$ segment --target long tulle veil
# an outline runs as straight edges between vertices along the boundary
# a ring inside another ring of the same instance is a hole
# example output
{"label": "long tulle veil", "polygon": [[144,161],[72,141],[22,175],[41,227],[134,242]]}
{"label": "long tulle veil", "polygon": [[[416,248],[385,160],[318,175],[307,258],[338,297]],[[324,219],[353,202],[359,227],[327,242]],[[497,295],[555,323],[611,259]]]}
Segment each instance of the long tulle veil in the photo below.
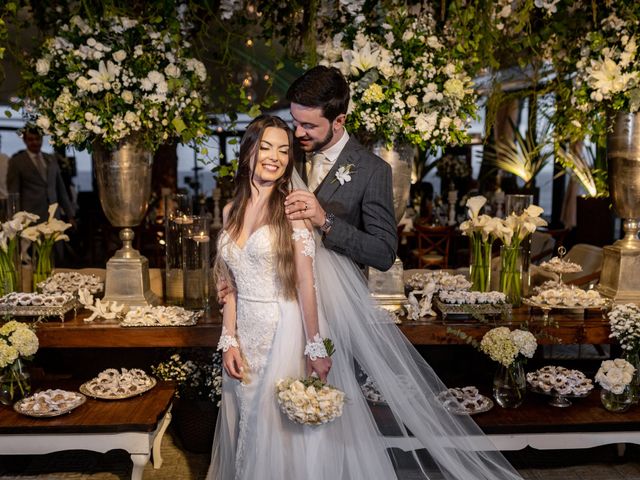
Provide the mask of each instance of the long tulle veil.
{"label": "long tulle veil", "polygon": [[[462,480],[477,479],[521,479],[518,473],[494,447],[470,417],[451,414],[435,397],[446,388],[432,369],[401,332],[389,317],[381,313],[373,303],[362,272],[351,260],[325,248],[318,239],[316,251],[315,270],[322,333],[333,340],[336,346],[329,382],[345,391],[348,400],[342,419],[342,436],[353,437],[338,439],[345,445],[346,451],[340,461],[343,465],[332,473],[337,476],[325,478],[350,478],[343,472],[358,471],[366,461],[377,466],[382,449],[393,447],[416,452],[413,456],[419,468],[429,480],[439,478]],[[384,411],[384,437],[376,427],[363,427],[374,421],[355,377],[364,371],[375,383],[389,407]],[[348,446],[353,443],[368,443],[364,449],[358,448],[359,458],[350,458]],[[307,189],[295,170],[292,182],[294,188]],[[369,478],[388,479],[379,471]],[[361,438],[371,431],[377,432],[376,438]],[[369,458],[362,458],[363,449]],[[356,461],[358,466],[349,464]]]}

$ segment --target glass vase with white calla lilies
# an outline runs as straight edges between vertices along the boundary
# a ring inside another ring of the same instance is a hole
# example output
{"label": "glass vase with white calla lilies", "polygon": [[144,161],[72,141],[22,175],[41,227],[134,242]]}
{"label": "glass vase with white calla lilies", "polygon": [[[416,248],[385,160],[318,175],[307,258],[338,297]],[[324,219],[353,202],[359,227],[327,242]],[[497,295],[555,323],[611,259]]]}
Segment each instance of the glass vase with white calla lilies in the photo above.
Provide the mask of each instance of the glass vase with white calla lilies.
{"label": "glass vase with white calla lilies", "polygon": [[21,232],[33,222],[38,220],[40,216],[24,211],[15,213],[9,221],[2,223],[0,234],[0,295],[4,295],[11,292],[16,291],[19,281],[18,271],[16,267],[19,250],[18,246]]}
{"label": "glass vase with white calla lilies", "polygon": [[495,231],[496,237],[502,241],[501,256],[500,291],[506,294],[507,300],[515,306],[520,306],[522,298],[522,278],[523,272],[522,263],[522,242],[539,227],[548,225],[546,221],[540,216],[544,211],[540,206],[530,205],[519,215],[512,213],[505,219],[500,221]]}
{"label": "glass vase with white calla lilies", "polygon": [[48,211],[49,217],[46,222],[25,228],[21,236],[32,242],[33,246],[33,286],[34,290],[39,282],[46,280],[51,273],[53,268],[52,250],[55,243],[62,240],[68,241],[69,237],[63,232],[72,226],[72,225],[56,218],[55,213],[58,207],[58,203],[50,204]]}
{"label": "glass vase with white calla lilies", "polygon": [[470,280],[472,284],[471,289],[484,292],[490,290],[491,256],[492,245],[496,237],[496,231],[501,220],[485,214],[480,215],[480,211],[485,204],[487,200],[484,196],[475,196],[468,199],[466,203],[469,219],[460,225],[460,229],[464,235],[468,236],[470,241]]}

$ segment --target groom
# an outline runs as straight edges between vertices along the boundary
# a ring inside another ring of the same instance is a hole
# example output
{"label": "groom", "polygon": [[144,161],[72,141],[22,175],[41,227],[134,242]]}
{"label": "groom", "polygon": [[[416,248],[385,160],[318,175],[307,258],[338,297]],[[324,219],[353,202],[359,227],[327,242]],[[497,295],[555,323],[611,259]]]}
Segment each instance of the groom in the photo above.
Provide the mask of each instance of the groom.
{"label": "groom", "polygon": [[357,263],[385,271],[394,263],[397,240],[397,231],[393,205],[391,168],[386,162],[369,151],[347,133],[344,127],[350,96],[348,84],[337,68],[318,66],[307,71],[292,84],[287,93],[296,137],[307,158],[304,164],[298,166],[299,173],[308,186],[310,190],[294,190],[285,200],[285,212],[290,220],[307,219],[323,232],[323,246],[349,257]]}

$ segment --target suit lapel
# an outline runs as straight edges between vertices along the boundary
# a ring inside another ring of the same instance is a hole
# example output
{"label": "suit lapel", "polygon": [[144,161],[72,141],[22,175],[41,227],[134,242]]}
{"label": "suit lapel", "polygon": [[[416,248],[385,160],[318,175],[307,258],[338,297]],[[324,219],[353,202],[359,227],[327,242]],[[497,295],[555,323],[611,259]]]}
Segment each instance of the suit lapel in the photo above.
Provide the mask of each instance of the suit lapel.
{"label": "suit lapel", "polygon": [[348,143],[347,143],[329,172],[314,192],[318,198],[323,200],[323,202],[328,202],[341,186],[335,175],[340,167],[350,164],[354,164],[354,170],[357,170],[358,156],[354,155],[353,140],[349,139]]}

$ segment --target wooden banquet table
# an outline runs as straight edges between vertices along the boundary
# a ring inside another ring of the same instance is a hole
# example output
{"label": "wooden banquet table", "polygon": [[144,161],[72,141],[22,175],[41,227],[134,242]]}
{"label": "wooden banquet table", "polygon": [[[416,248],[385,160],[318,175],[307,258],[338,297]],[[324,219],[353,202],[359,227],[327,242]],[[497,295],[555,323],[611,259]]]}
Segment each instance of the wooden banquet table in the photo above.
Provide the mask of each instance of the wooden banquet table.
{"label": "wooden banquet table", "polygon": [[[70,312],[63,323],[56,319],[49,319],[39,324],[37,330],[41,348],[117,348],[176,347],[216,347],[221,329],[221,318],[219,312],[215,311],[199,320],[197,325],[185,327],[121,327],[117,321],[109,321],[100,319],[87,323],[82,320],[88,317],[88,312],[79,312],[76,317]],[[485,324],[468,320],[457,321],[448,319],[445,323],[440,317],[426,317],[418,321],[404,320],[399,327],[414,345],[436,345],[461,344],[466,343],[447,331],[451,328],[462,331],[478,339],[488,330],[497,325],[516,327],[526,322],[532,332],[544,332],[549,335],[541,336],[539,343],[553,344],[557,343],[570,344],[602,344],[609,343],[609,326],[600,311],[589,311],[584,314],[570,314],[555,310],[551,315],[552,326],[543,325],[541,312],[524,308],[515,309],[511,320]]]}

